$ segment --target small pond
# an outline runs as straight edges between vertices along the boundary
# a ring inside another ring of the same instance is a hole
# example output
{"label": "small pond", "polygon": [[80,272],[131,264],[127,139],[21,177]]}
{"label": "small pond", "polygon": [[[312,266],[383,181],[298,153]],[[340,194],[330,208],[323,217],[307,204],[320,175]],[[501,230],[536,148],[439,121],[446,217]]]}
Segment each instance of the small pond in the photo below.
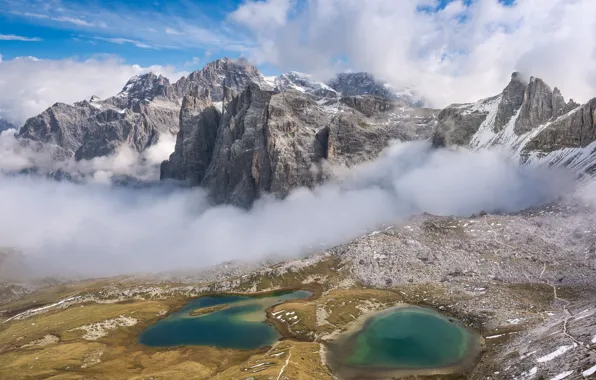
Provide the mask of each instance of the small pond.
{"label": "small pond", "polygon": [[306,299],[313,295],[310,291],[299,290],[298,291],[280,292],[254,296],[242,295],[213,295],[201,297],[186,304],[181,310],[150,326],[139,336],[139,344],[156,347],[167,347],[187,345],[213,346],[220,348],[247,349],[255,349],[271,345],[278,340],[281,336],[274,326],[266,323],[266,309],[289,300]]}
{"label": "small pond", "polygon": [[474,361],[480,349],[480,339],[478,335],[457,321],[429,309],[412,306],[400,306],[383,311],[364,318],[355,328],[341,335],[334,341],[329,343],[327,359],[331,368],[342,378],[355,379],[365,375],[369,378],[382,378],[401,375],[447,374],[460,371]]}

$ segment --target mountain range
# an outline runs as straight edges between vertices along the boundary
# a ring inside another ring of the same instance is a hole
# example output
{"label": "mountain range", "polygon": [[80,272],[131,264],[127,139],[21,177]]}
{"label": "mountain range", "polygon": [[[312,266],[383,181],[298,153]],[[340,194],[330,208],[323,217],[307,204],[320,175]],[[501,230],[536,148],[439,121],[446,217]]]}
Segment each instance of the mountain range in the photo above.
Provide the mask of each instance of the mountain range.
{"label": "mountain range", "polygon": [[451,105],[439,113],[437,127],[432,139],[434,146],[467,146],[473,149],[500,147],[508,149],[513,156],[527,163],[538,163],[567,167],[582,175],[596,173],[596,97],[582,106],[571,99],[567,103],[558,88],[551,89],[542,79],[531,77],[525,81],[520,73],[513,73],[510,81],[501,94],[472,103]]}
{"label": "mountain range", "polygon": [[539,78],[524,79],[520,73],[513,73],[510,82],[500,94],[472,103],[451,105],[442,110],[423,108],[425,100],[407,88],[397,89],[367,73],[341,73],[327,83],[314,81],[309,74],[291,72],[268,78],[246,61],[224,58],[213,62],[174,83],[164,77],[150,73],[131,78],[119,94],[103,100],[95,97],[70,105],[58,103],[26,122],[17,135],[18,141],[52,147],[55,159],[89,159],[113,154],[122,145],[141,152],[157,143],[163,135],[177,135],[175,151],[160,167],[161,180],[175,180],[187,185],[206,187],[216,203],[230,203],[246,207],[266,193],[284,197],[293,188],[318,184],[330,176],[326,162],[336,166],[351,166],[375,158],[390,140],[408,141],[430,139],[435,147],[465,146],[470,148],[503,147],[524,162],[568,166],[582,175],[596,172],[596,98],[581,106],[572,100],[566,102],[557,88],[552,89]]}

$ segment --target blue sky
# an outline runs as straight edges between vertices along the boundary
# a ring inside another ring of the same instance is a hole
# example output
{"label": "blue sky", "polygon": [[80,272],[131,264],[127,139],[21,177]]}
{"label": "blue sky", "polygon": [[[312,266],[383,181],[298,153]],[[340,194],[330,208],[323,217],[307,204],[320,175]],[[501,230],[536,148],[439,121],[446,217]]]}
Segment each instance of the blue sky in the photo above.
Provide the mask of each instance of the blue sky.
{"label": "blue sky", "polygon": [[[188,69],[214,57],[224,56],[239,57],[252,43],[227,20],[227,15],[241,4],[241,0],[149,1],[78,1],[0,0],[0,35],[4,36],[0,43],[0,54],[6,59],[22,56],[32,56],[45,59],[56,59],[71,58],[84,59],[104,55],[117,55],[127,62],[146,66],[156,64],[173,65],[181,69]],[[25,42],[24,38],[33,40]]]}
{"label": "blue sky", "polygon": [[[219,57],[247,57],[267,75],[293,70],[310,73],[318,80],[325,80],[344,70],[367,71],[397,87],[404,86],[413,89],[439,108],[453,102],[474,101],[500,92],[509,80],[512,71],[520,71],[546,80],[577,100],[590,99],[596,92],[596,19],[584,15],[596,13],[596,1],[592,0],[150,0],[0,0],[0,115],[19,123],[58,101],[70,103],[96,95],[104,97],[117,93],[130,77],[150,70],[175,80]],[[42,60],[22,58],[28,55]]]}
{"label": "blue sky", "polygon": [[[72,58],[81,60],[109,55],[121,57],[126,63],[143,65],[169,65],[185,71],[200,67],[210,60],[221,56],[238,57],[245,55],[255,43],[246,30],[231,22],[229,15],[242,4],[243,0],[180,0],[132,1],[112,0],[97,1],[91,0],[0,0],[0,37],[0,53],[5,60],[21,56],[32,56],[44,59],[57,59]],[[418,8],[422,12],[434,13],[442,9],[452,0],[437,0],[435,4]],[[275,68],[270,65],[262,65],[265,71],[274,72]],[[499,0],[510,5],[514,0]]]}

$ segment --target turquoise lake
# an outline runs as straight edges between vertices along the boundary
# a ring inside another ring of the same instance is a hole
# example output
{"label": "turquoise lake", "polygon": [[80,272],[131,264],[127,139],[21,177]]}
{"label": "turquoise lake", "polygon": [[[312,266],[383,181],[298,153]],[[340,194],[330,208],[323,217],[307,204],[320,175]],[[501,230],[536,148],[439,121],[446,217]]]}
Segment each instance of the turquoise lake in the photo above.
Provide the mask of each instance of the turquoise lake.
{"label": "turquoise lake", "polygon": [[[266,309],[289,300],[305,299],[312,296],[312,292],[300,290],[289,292],[280,292],[264,295],[255,296],[235,295],[223,295],[203,296],[186,304],[181,310],[150,326],[140,335],[138,340],[141,344],[154,347],[170,347],[188,345],[213,346],[220,348],[247,349],[255,349],[268,346],[277,341],[281,336],[275,327],[266,323]],[[202,315],[194,316],[190,313],[221,305],[224,308]]]}
{"label": "turquoise lake", "polygon": [[329,344],[329,364],[337,373],[344,374],[343,378],[352,378],[348,374],[374,374],[375,369],[384,375],[392,373],[423,373],[427,370],[456,367],[476,356],[479,346],[479,339],[473,332],[457,321],[442,315],[432,310],[411,306],[389,309],[371,316],[363,322],[357,330],[343,334],[336,341]]}

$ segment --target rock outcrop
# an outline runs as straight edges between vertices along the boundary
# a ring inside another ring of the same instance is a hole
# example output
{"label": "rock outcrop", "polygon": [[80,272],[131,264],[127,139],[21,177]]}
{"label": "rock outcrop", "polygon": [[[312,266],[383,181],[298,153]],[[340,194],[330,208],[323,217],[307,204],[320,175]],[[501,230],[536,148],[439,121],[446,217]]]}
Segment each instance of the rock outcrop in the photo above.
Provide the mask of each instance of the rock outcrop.
{"label": "rock outcrop", "polygon": [[525,144],[524,149],[527,152],[535,151],[545,154],[568,148],[587,148],[596,141],[596,97],[582,106],[580,106],[569,112],[563,117],[558,118],[552,122],[547,127],[543,128],[532,138]]}
{"label": "rock outcrop", "polygon": [[175,151],[170,157],[169,161],[162,163],[160,177],[186,181],[192,185],[199,185],[202,180],[211,161],[218,129],[221,117],[221,110],[215,106],[208,97],[189,96],[183,98],[179,121],[180,125],[176,143]]}
{"label": "rock outcrop", "polygon": [[474,149],[496,146],[502,146],[511,150],[513,155],[525,162],[540,162],[550,165],[558,165],[570,167],[581,175],[596,172],[596,98],[581,106],[572,100],[566,103],[558,88],[552,89],[541,79],[531,77],[528,82],[523,81],[518,73],[514,73],[509,84],[499,95],[469,104],[454,104],[440,112],[437,126],[432,139],[434,146],[468,146]]}
{"label": "rock outcrop", "polygon": [[[312,187],[328,176],[323,160],[335,165],[349,166],[375,158],[392,139],[409,140],[429,137],[435,121],[435,110],[403,108],[399,102],[373,96],[346,97],[321,103],[321,99],[309,92],[287,86],[283,91],[270,91],[253,82],[237,96],[225,96],[219,127],[214,128],[215,114],[208,104],[188,102],[190,111],[181,113],[181,125],[175,151],[167,162],[162,163],[161,179],[173,179],[185,181],[188,185],[199,185],[207,189],[215,203],[229,203],[249,208],[256,199],[266,194],[282,197],[297,187]],[[216,128],[218,133],[212,145],[212,133]],[[208,159],[208,153],[213,146],[212,158]]]}

